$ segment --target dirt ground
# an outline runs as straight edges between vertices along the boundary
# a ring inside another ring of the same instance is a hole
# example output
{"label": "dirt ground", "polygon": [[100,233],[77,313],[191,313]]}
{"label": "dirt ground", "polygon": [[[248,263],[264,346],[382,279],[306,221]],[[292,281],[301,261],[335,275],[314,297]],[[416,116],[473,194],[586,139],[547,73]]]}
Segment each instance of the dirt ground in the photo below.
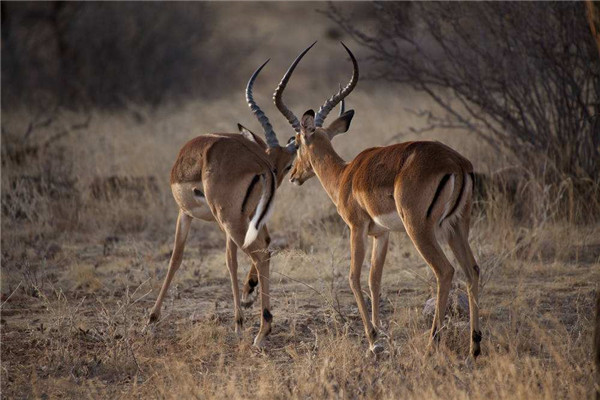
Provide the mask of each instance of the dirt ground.
{"label": "dirt ground", "polygon": [[[148,314],[164,275],[171,249],[168,234],[161,240],[149,240],[146,234],[102,237],[90,234],[74,238],[64,233],[49,240],[42,234],[28,239],[3,240],[3,258],[20,247],[22,263],[3,262],[3,282],[12,282],[2,291],[2,394],[8,398],[68,398],[84,396],[91,398],[188,398],[245,398],[263,395],[269,398],[372,398],[481,398],[583,398],[591,396],[591,343],[594,292],[600,279],[598,230],[571,233],[570,244],[557,253],[551,242],[553,235],[566,235],[562,227],[537,244],[502,253],[485,243],[483,226],[472,239],[482,266],[481,316],[484,336],[482,356],[474,364],[468,361],[468,319],[456,312],[448,318],[441,350],[429,357],[425,352],[429,324],[421,310],[433,287],[432,275],[405,236],[396,234],[385,267],[382,304],[386,353],[376,359],[368,356],[360,318],[346,277],[349,263],[347,232],[335,217],[312,223],[315,243],[299,248],[290,242],[291,235],[274,234],[276,245],[287,247],[276,251],[272,260],[272,299],[274,326],[265,351],[258,351],[250,346],[259,324],[257,305],[245,311],[246,323],[242,340],[235,336],[230,285],[224,262],[224,244],[219,232],[208,223],[195,222],[184,260],[164,307],[161,322],[154,329],[144,329]],[[465,285],[457,278],[456,290]],[[35,258],[42,262],[27,265]]]}

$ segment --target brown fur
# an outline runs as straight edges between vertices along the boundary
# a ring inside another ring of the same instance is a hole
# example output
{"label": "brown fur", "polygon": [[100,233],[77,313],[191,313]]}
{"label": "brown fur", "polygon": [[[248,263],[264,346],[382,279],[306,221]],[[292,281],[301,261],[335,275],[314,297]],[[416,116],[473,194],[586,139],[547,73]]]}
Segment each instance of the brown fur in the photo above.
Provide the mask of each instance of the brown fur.
{"label": "brown fur", "polygon": [[[436,311],[432,328],[430,345],[439,339],[454,269],[445,256],[438,243],[438,234],[448,234],[447,241],[467,276],[471,319],[471,354],[475,357],[480,354],[481,333],[479,329],[478,306],[478,268],[468,243],[469,222],[472,199],[472,164],[453,149],[438,142],[409,142],[383,147],[371,148],[362,152],[353,160],[347,163],[338,156],[330,142],[333,137],[348,130],[352,114],[344,114],[325,129],[314,127],[314,112],[308,111],[302,119],[302,132],[296,138],[301,144],[291,177],[292,182],[303,183],[314,171],[328,194],[337,207],[338,212],[351,229],[351,264],[349,281],[357,302],[371,350],[376,353],[382,346],[376,343],[376,328],[379,321],[379,310],[375,305],[369,320],[360,283],[361,269],[365,255],[367,235],[373,236],[372,266],[369,282],[373,305],[378,304],[382,269],[386,254],[389,232],[405,229],[423,257],[433,270],[438,280]],[[452,185],[446,183],[439,191],[440,182],[445,175],[450,175]],[[432,218],[427,217],[429,208]]]}
{"label": "brown fur", "polygon": [[[270,185],[268,205],[272,200],[275,186],[279,186],[295,155],[280,147],[267,148],[263,140],[248,131],[252,136],[222,133],[199,136],[186,143],[179,152],[171,171],[170,181],[174,196],[180,208],[176,231],[174,248],[167,275],[150,316],[150,322],[159,321],[161,306],[172,279],[181,262],[186,239],[193,218],[217,222],[227,236],[226,259],[230,274],[234,303],[236,330],[240,335],[243,322],[240,300],[247,302],[247,296],[251,291],[251,283],[259,281],[262,315],[260,328],[253,344],[261,348],[264,339],[271,330],[271,321],[269,293],[269,255],[268,246],[270,239],[265,225],[257,237],[244,251],[251,259],[253,264],[245,283],[242,300],[240,298],[237,277],[237,249],[242,246],[251,219],[256,212],[262,192],[256,187]],[[268,207],[260,214],[262,219]]]}
{"label": "brown fur", "polygon": [[[348,205],[351,201],[350,196],[356,195],[358,201],[363,204],[366,210],[373,215],[385,214],[395,210],[393,195],[393,189],[397,180],[405,179],[414,182],[420,182],[419,191],[424,183],[433,183],[432,180],[439,181],[440,171],[460,173],[472,171],[471,163],[453,150],[436,142],[407,142],[384,147],[371,148],[362,152],[346,166],[342,174],[340,184],[344,188],[349,188],[343,197]],[[366,200],[365,194],[372,198],[379,199],[379,201],[373,202]]]}
{"label": "brown fur", "polygon": [[[226,163],[231,167],[241,170],[248,168],[250,173],[259,173],[267,169],[272,169],[271,161],[264,155],[264,149],[258,144],[249,141],[239,134],[219,133],[199,136],[189,141],[182,147],[172,168],[170,178],[170,184],[200,181],[204,170],[214,170]],[[235,163],[230,162],[235,157]]]}

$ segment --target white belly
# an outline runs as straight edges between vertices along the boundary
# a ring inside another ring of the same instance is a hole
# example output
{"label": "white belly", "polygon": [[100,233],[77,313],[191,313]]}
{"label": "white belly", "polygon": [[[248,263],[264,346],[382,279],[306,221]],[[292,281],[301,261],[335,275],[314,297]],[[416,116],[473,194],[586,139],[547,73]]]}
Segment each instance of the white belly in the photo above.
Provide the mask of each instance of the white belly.
{"label": "white belly", "polygon": [[393,211],[392,213],[384,214],[372,217],[373,220],[378,227],[386,229],[392,231],[405,231],[404,225],[398,213]]}

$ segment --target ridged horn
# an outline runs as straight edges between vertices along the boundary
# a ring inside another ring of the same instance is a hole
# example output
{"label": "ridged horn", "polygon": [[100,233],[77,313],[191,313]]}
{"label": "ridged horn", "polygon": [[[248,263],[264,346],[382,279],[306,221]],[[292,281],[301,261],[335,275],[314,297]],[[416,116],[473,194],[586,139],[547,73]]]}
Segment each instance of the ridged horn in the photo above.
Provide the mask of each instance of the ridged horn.
{"label": "ridged horn", "polygon": [[347,47],[343,42],[340,42],[345,49],[348,53],[352,61],[353,65],[353,73],[351,78],[349,82],[346,87],[341,90],[340,92],[335,94],[322,105],[320,109],[319,109],[315,118],[315,127],[321,127],[325,119],[331,110],[341,101],[350,94],[356,85],[358,81],[359,75],[359,70],[357,61],[353,54]]}
{"label": "ridged horn", "polygon": [[287,108],[284,103],[282,98],[283,92],[294,70],[300,61],[303,57],[317,42],[315,41],[301,53],[297,57],[294,61],[290,66],[281,80],[275,92],[274,91],[273,99],[275,104],[281,113],[285,116],[288,121],[292,126],[297,133],[300,133],[301,129],[300,124],[297,118],[292,111]]}
{"label": "ridged horn", "polygon": [[258,75],[262,69],[270,60],[269,59],[261,65],[252,75],[248,82],[246,89],[246,99],[249,106],[251,110],[255,115],[260,123],[264,131],[268,147],[275,147],[279,146],[278,140],[271,124],[270,123],[268,118],[256,103],[253,98],[252,89],[253,91],[253,85]]}
{"label": "ridged horn", "polygon": [[[340,103],[339,116],[341,116],[345,111],[345,99],[342,98],[341,102]],[[339,84],[340,92],[341,94],[342,88],[341,83]]]}

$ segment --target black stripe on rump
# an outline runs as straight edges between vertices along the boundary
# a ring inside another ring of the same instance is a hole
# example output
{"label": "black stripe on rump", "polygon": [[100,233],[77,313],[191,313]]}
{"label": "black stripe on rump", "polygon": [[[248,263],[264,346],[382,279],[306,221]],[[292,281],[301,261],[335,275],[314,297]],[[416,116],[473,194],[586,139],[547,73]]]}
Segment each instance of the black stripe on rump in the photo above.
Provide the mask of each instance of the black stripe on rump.
{"label": "black stripe on rump", "polygon": [[426,214],[427,218],[429,218],[431,214],[433,208],[440,194],[451,175],[452,174],[448,174],[444,175],[439,184],[435,193],[431,204],[428,209]]}
{"label": "black stripe on rump", "polygon": [[[447,218],[454,214],[454,213],[457,209],[460,203],[464,193],[467,182],[466,176],[463,173],[463,183],[460,190],[458,197],[453,207],[450,212],[446,215],[446,219]],[[443,221],[440,221],[440,227],[441,225]]]}
{"label": "black stripe on rump", "polygon": [[255,175],[252,180],[249,186],[242,203],[241,210],[242,214],[244,212],[247,202],[254,187],[258,182],[259,180],[259,175]]}
{"label": "black stripe on rump", "polygon": [[257,230],[260,224],[260,223],[265,216],[269,209],[270,204],[273,198],[275,190],[275,177],[273,173],[271,172],[272,177],[270,195],[269,199],[266,204],[259,218],[257,219],[256,224],[256,228]]}

